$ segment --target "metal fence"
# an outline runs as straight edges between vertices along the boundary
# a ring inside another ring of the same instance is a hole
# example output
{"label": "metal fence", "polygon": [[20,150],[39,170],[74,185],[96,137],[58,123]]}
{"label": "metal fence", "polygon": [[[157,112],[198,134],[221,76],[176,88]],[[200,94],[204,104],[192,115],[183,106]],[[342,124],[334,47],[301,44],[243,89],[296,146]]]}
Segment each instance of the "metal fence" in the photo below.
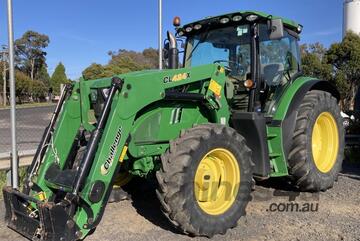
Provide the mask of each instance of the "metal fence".
{"label": "metal fence", "polygon": [[[44,130],[49,123],[52,114],[55,108],[55,104],[53,105],[37,107],[18,107],[16,111],[17,138],[17,142],[19,154],[21,156],[34,154],[37,148],[44,131]],[[10,116],[10,109],[0,109],[0,159],[6,158],[10,156],[11,149]],[[360,145],[360,135],[346,135],[346,141],[347,145],[351,146],[356,145]]]}
{"label": "metal fence", "polygon": [[[50,106],[33,107],[23,108],[19,107],[16,111],[17,140],[19,155],[29,155],[34,154],[37,147],[39,143],[43,133],[50,120],[53,111],[56,106],[52,105]],[[10,156],[11,148],[10,123],[10,109],[0,109],[0,159],[5,158]]]}

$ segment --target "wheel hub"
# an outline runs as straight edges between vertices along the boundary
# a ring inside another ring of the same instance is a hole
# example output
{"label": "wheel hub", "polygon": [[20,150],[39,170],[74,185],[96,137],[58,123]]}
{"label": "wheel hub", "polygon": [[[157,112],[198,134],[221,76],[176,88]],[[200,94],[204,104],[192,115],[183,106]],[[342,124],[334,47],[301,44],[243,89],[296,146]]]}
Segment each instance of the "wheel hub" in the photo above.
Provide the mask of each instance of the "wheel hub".
{"label": "wheel hub", "polygon": [[234,202],[239,189],[240,177],[240,169],[236,159],[230,151],[222,148],[218,148],[213,150],[206,154],[200,162],[195,175],[194,188],[197,201],[202,210],[211,215],[218,215],[227,211]]}
{"label": "wheel hub", "polygon": [[336,162],[339,146],[339,137],[337,124],[334,117],[330,112],[322,112],[318,117],[313,128],[312,137],[312,153],[315,164],[318,170],[324,173],[328,173],[332,169]]}

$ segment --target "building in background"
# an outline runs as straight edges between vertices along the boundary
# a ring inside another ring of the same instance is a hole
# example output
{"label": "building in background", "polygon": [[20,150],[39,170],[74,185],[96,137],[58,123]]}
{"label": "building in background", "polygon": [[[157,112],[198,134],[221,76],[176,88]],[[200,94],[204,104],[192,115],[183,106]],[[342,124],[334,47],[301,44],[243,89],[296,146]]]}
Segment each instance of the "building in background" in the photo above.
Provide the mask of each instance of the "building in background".
{"label": "building in background", "polygon": [[[347,31],[352,31],[355,33],[360,34],[360,0],[344,0],[343,25],[343,37],[346,35]],[[355,97],[355,100],[353,108],[355,111],[360,112],[360,88],[359,88]]]}
{"label": "building in background", "polygon": [[356,33],[360,34],[360,0],[344,0],[344,7],[343,26],[343,36],[345,36],[346,32],[351,30],[352,31]]}

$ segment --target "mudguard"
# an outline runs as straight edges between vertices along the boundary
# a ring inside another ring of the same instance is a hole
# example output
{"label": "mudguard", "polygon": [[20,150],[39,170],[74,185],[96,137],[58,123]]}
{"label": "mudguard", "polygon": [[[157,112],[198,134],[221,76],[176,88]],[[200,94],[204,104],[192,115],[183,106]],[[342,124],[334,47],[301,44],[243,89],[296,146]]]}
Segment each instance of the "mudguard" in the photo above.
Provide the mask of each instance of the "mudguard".
{"label": "mudguard", "polygon": [[287,160],[288,155],[292,144],[292,138],[294,131],[296,118],[298,109],[301,103],[307,92],[314,90],[320,90],[328,92],[334,96],[340,102],[340,93],[330,82],[322,80],[304,77],[299,77],[301,78],[296,79],[290,88],[283,95],[283,97],[280,101],[278,110],[274,116],[274,120],[281,120],[283,144],[285,159]]}

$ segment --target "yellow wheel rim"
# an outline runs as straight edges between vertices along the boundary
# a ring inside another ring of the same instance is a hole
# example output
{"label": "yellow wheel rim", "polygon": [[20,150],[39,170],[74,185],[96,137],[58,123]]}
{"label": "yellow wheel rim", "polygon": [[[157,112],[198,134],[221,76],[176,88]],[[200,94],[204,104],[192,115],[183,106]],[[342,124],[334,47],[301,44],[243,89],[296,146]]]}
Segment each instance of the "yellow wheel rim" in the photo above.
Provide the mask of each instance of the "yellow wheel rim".
{"label": "yellow wheel rim", "polygon": [[239,189],[240,179],[240,169],[237,161],[234,155],[228,150],[221,148],[217,148],[207,153],[200,162],[195,175],[194,186],[196,199],[201,209],[206,213],[212,215],[219,215],[224,213],[231,207],[235,200]]}
{"label": "yellow wheel rim", "polygon": [[133,177],[130,173],[126,172],[120,172],[117,176],[114,183],[114,187],[120,187],[125,185],[131,181]]}
{"label": "yellow wheel rim", "polygon": [[339,142],[338,129],[337,124],[332,114],[328,112],[322,112],[318,117],[315,123],[312,134],[312,151],[313,159],[318,170],[324,173],[328,173],[332,169],[335,164],[337,158],[339,146]]}

